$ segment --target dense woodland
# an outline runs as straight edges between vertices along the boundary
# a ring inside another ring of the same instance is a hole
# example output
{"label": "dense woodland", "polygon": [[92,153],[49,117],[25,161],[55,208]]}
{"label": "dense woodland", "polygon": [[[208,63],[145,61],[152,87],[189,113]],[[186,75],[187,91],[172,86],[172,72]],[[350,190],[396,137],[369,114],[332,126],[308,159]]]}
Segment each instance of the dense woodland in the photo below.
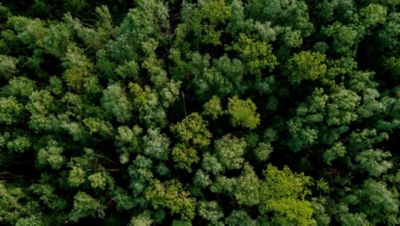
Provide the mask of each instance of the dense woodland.
{"label": "dense woodland", "polygon": [[156,225],[271,226],[345,225],[349,226],[400,225],[399,207],[400,203],[400,0],[167,0],[1,0],[0,5],[0,224],[23,226],[88,225],[119,225],[142,226]]}

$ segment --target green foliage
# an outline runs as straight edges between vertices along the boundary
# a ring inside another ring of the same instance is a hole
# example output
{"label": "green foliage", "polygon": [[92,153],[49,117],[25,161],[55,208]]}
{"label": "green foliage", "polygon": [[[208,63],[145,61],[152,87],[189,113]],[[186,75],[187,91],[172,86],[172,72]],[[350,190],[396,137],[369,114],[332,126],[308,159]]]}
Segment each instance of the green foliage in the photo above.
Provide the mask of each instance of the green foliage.
{"label": "green foliage", "polygon": [[186,147],[182,144],[178,144],[177,146],[173,148],[172,153],[172,157],[175,163],[176,168],[184,169],[189,172],[193,171],[192,170],[191,165],[196,163],[199,162],[200,158],[198,157],[197,152],[196,150],[190,147]]}
{"label": "green foliage", "polygon": [[54,98],[49,92],[45,90],[35,91],[30,95],[29,100],[25,108],[31,113],[29,123],[31,128],[35,129],[37,131],[48,131],[56,129],[59,125],[55,117],[51,112],[55,107],[53,104]]}
{"label": "green foliage", "polygon": [[88,194],[84,192],[79,191],[74,197],[73,208],[70,213],[69,216],[69,220],[75,222],[79,220],[81,218],[89,216],[97,216],[101,218],[103,218],[105,214],[104,209],[106,208],[101,203],[92,197]]}
{"label": "green foliage", "polygon": [[8,86],[4,86],[2,91],[6,96],[23,97],[25,98],[28,97],[35,91],[36,87],[34,81],[31,80],[26,77],[22,76],[18,76],[13,78],[9,80]]}
{"label": "green foliage", "polygon": [[108,86],[103,92],[103,96],[101,100],[102,105],[105,110],[113,115],[117,121],[123,123],[129,121],[132,116],[131,114],[132,110],[132,105],[128,98],[127,98],[126,94],[124,90],[121,86],[117,84],[115,84]]}
{"label": "green foliage", "polygon": [[66,69],[64,73],[64,79],[67,85],[72,89],[77,90],[81,90],[86,84],[91,75],[90,76],[90,72],[93,66],[89,60],[84,54],[82,50],[75,46],[70,46],[67,50],[65,58],[63,60],[63,65]]}
{"label": "green foliage", "polygon": [[302,174],[293,173],[288,167],[284,167],[282,171],[273,166],[269,165],[268,166],[264,173],[265,180],[261,183],[260,194],[260,212],[274,212],[275,214],[272,220],[276,222],[285,222],[300,225],[311,225],[316,223],[312,218],[313,211],[311,203],[304,198],[312,192],[307,188],[311,183],[311,178]]}
{"label": "green foliage", "polygon": [[217,97],[219,96],[213,96],[209,101],[205,103],[203,107],[204,109],[204,114],[211,117],[213,119],[217,119],[221,114],[222,116],[223,112],[221,105],[221,100]]}
{"label": "green foliage", "polygon": [[112,131],[112,127],[110,123],[96,118],[85,118],[83,121],[83,122],[87,128],[88,127],[90,135],[91,134],[98,134],[105,137],[111,135]]}
{"label": "green foliage", "polygon": [[375,26],[382,23],[386,20],[387,12],[386,8],[384,6],[372,3],[366,7],[361,9],[360,14],[363,19],[362,23],[363,25],[368,27],[371,26]]}
{"label": "green foliage", "polygon": [[260,117],[259,113],[256,112],[257,108],[255,104],[253,103],[251,99],[248,99],[244,100],[240,99],[236,96],[232,97],[234,98],[229,98],[228,108],[228,112],[231,117],[231,121],[234,126],[241,126],[246,128],[253,129],[257,127],[259,125],[260,121]]}
{"label": "green foliage", "polygon": [[221,138],[215,141],[215,154],[218,160],[222,165],[223,169],[239,169],[241,168],[243,163],[244,163],[244,159],[243,157],[246,146],[245,140],[234,137],[230,135],[226,135]]}
{"label": "green foliage", "polygon": [[86,178],[85,172],[84,170],[76,166],[73,166],[71,170],[69,172],[68,181],[69,185],[73,187],[77,187],[85,182],[85,176]]}
{"label": "green foliage", "polygon": [[201,100],[208,100],[212,98],[212,96],[216,95],[220,98],[233,94],[242,92],[244,88],[242,85],[244,73],[244,64],[238,59],[234,58],[230,58],[225,54],[211,61],[210,58],[211,56],[207,53],[203,55],[196,51],[196,52],[191,53],[186,56],[188,63],[184,63],[181,58],[180,54],[174,51],[170,56],[177,64],[174,69],[173,78],[176,79],[189,79],[185,75],[190,74],[192,80],[189,85],[200,99]]}
{"label": "green foliage", "polygon": [[145,196],[146,200],[148,200],[155,209],[162,208],[166,208],[170,210],[171,214],[180,214],[181,218],[185,220],[190,220],[194,218],[195,214],[195,210],[196,200],[190,197],[187,191],[183,190],[182,185],[179,181],[174,180],[163,183],[155,179],[150,186],[150,187],[146,189]]}
{"label": "green foliage", "polygon": [[357,106],[361,98],[354,92],[343,88],[339,88],[338,90],[335,90],[335,93],[331,94],[330,98],[331,102],[327,104],[328,111],[328,115],[327,124],[330,125],[335,125],[348,124],[353,121],[357,119],[357,114],[354,113]]}
{"label": "green foliage", "polygon": [[137,126],[133,126],[133,130],[126,126],[119,126],[117,129],[117,134],[115,137],[115,144],[119,149],[120,154],[119,157],[121,164],[125,164],[129,161],[129,157],[130,153],[137,151],[138,151],[139,145],[140,139],[139,141],[139,136],[142,132],[141,128]]}
{"label": "green foliage", "polygon": [[130,220],[129,226],[151,226],[153,222],[148,213],[143,213],[137,216],[132,217],[131,222]]}
{"label": "green foliage", "polygon": [[234,195],[236,200],[239,205],[242,205],[253,206],[258,204],[260,200],[260,195],[259,191],[260,185],[260,181],[251,166],[247,164],[245,164],[243,168],[243,170],[241,174],[236,180],[234,187]]}
{"label": "green foliage", "polygon": [[28,137],[24,136],[19,136],[14,139],[9,141],[8,140],[7,146],[8,150],[11,150],[18,153],[18,152],[21,153],[29,150],[31,146],[31,143]]}
{"label": "green foliage", "polygon": [[17,72],[16,63],[17,65],[17,59],[13,58],[9,56],[4,55],[0,55],[0,78],[3,78],[8,79],[14,74]]}
{"label": "green foliage", "polygon": [[17,102],[16,98],[12,97],[1,97],[0,100],[1,107],[0,114],[0,123],[4,124],[9,125],[13,124],[15,120],[17,123],[18,117],[18,115],[21,114],[22,110],[23,110],[23,106]]}
{"label": "green foliage", "polygon": [[98,172],[93,174],[89,176],[88,175],[88,180],[90,183],[91,187],[95,189],[97,188],[103,190],[105,188],[106,184],[106,177],[100,172]]}
{"label": "green foliage", "polygon": [[63,165],[65,162],[65,158],[62,154],[63,150],[63,148],[58,145],[56,141],[50,141],[47,146],[39,150],[37,156],[37,163],[41,166],[49,165],[54,169],[60,169]]}
{"label": "green foliage", "polygon": [[216,201],[209,201],[211,202],[206,201],[202,201],[198,203],[198,214],[203,218],[211,222],[217,223],[216,222],[223,217],[223,213],[221,208]]}
{"label": "green foliage", "polygon": [[246,226],[253,226],[257,225],[255,220],[252,219],[245,211],[241,210],[233,210],[229,216],[227,217],[225,221],[226,225],[233,226],[237,226],[241,225]]}
{"label": "green foliage", "polygon": [[[367,206],[361,207],[365,212],[369,216],[371,216],[372,223],[383,222],[389,225],[394,225],[399,223],[395,216],[399,210],[398,194],[394,193],[388,189],[384,183],[371,180],[367,180],[363,185],[360,195],[365,204],[375,207],[373,208],[365,208]],[[389,217],[385,219],[383,219],[379,216],[383,213]]]}
{"label": "green foliage", "polygon": [[194,177],[193,182],[194,186],[202,188],[204,188],[208,186],[212,183],[209,175],[204,172],[201,169],[197,171]]}
{"label": "green foliage", "polygon": [[[231,10],[229,6],[225,0],[206,0],[202,1],[195,5],[190,3],[183,4],[182,13],[181,11],[183,23],[179,25],[176,30],[188,33],[194,32],[195,37],[194,44],[198,45],[201,43],[205,44],[218,45],[222,44],[220,39],[223,31],[224,30],[220,30],[218,25],[222,24],[228,19],[231,14]],[[178,34],[179,38],[184,38],[179,36],[186,36],[183,32],[182,34]]]}
{"label": "green foliage", "polygon": [[[164,110],[160,105],[158,95],[155,93],[147,86],[143,88],[139,85],[135,83],[130,83],[129,86],[131,92],[135,95],[134,102],[134,106],[138,109],[139,113],[139,119],[148,126],[152,127],[156,126],[163,127],[167,126],[166,114]],[[172,104],[172,102],[176,100],[174,98],[171,102],[163,103],[166,104]],[[168,91],[167,96],[171,94]],[[178,90],[174,91],[178,93]]]}
{"label": "green foliage", "polygon": [[261,143],[254,149],[254,153],[257,159],[257,160],[262,161],[266,161],[269,157],[273,150],[273,147],[268,143]]}
{"label": "green foliage", "polygon": [[333,40],[332,43],[332,49],[339,54],[345,55],[349,54],[352,55],[354,54],[352,50],[354,49],[354,45],[357,43],[358,35],[355,25],[345,25],[340,22],[335,22],[322,29],[322,34],[325,35]]}
{"label": "green foliage", "polygon": [[271,72],[277,64],[277,60],[272,51],[272,47],[267,43],[260,41],[256,41],[249,37],[244,34],[240,34],[238,42],[233,44],[232,49],[238,52],[240,57],[247,66],[250,73],[260,74],[263,69],[268,68]]}
{"label": "green foliage", "polygon": [[176,124],[171,126],[171,131],[177,135],[179,139],[186,143],[190,143],[194,145],[205,146],[209,145],[212,134],[208,131],[207,126],[207,122],[203,120],[201,116],[197,113],[192,113],[185,118],[180,122]]}
{"label": "green foliage", "polygon": [[346,152],[345,146],[340,142],[336,143],[335,143],[332,147],[328,149],[324,152],[323,157],[324,161],[328,164],[331,165],[331,162],[336,159],[340,157],[341,157],[345,156]]}
{"label": "green foliage", "polygon": [[307,51],[303,51],[294,55],[291,59],[289,59],[287,71],[288,71],[288,76],[290,81],[295,84],[301,83],[304,80],[308,81],[312,81],[324,78],[326,73],[327,67],[324,63],[325,59],[324,55],[319,53]]}
{"label": "green foliage", "polygon": [[159,133],[161,132],[157,129],[148,129],[147,134],[143,137],[143,141],[145,144],[145,146],[143,150],[143,153],[148,156],[155,159],[164,160],[168,159],[168,151],[170,143],[168,137]]}
{"label": "green foliage", "polygon": [[35,0],[31,1],[1,1],[0,6],[0,225],[40,226],[55,225],[246,225],[399,225],[399,191],[400,181],[398,143],[400,124],[400,25],[399,0],[325,0],[317,1],[295,0],[202,0],[198,1],[156,0],[90,0]]}
{"label": "green foliage", "polygon": [[20,219],[25,219],[29,217],[34,215],[36,212],[35,208],[34,203],[29,203],[29,202],[25,205],[19,201],[26,197],[23,191],[19,188],[7,188],[4,182],[0,182],[0,192],[1,196],[0,201],[0,222],[4,223],[9,222],[16,223]]}
{"label": "green foliage", "polygon": [[370,149],[363,151],[358,154],[355,159],[359,164],[360,171],[364,171],[368,172],[371,176],[379,176],[383,173],[384,173],[388,170],[393,166],[392,163],[384,159],[391,157],[391,154],[388,152],[384,152],[381,150],[373,150]]}

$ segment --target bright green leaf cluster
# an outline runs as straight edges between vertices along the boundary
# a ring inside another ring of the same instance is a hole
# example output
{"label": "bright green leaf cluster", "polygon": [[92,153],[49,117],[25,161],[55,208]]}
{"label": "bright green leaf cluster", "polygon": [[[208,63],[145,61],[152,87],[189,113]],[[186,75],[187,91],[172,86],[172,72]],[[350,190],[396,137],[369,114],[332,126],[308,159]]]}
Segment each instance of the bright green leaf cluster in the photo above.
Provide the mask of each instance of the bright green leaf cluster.
{"label": "bright green leaf cluster", "polygon": [[259,113],[256,112],[257,108],[255,104],[253,103],[251,99],[248,99],[244,100],[240,99],[236,96],[232,97],[234,98],[229,98],[228,108],[228,112],[231,117],[231,121],[234,126],[241,126],[246,128],[253,129],[257,127],[259,125],[260,121],[260,117]]}

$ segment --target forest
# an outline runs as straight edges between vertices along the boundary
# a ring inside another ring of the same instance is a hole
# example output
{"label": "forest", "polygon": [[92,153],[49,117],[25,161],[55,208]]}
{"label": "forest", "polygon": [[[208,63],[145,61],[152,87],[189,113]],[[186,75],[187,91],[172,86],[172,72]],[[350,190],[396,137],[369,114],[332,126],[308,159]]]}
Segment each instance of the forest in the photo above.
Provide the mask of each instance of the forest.
{"label": "forest", "polygon": [[161,225],[184,226],[319,226],[338,225],[349,226],[400,225],[400,0],[42,0],[0,0],[0,225],[33,226],[82,225],[140,226]]}

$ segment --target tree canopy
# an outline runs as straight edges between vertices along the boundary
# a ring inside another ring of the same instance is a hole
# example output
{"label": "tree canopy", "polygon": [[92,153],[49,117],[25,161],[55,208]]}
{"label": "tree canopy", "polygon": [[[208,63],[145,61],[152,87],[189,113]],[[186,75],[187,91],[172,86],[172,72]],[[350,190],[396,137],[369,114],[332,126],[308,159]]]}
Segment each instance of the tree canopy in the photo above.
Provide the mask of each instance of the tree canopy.
{"label": "tree canopy", "polygon": [[0,224],[21,226],[84,225],[129,225],[133,226],[170,225],[180,226],[201,225],[229,226],[290,225],[310,226],[315,225],[400,225],[400,155],[398,151],[400,130],[400,0],[197,0],[39,0],[29,1],[5,0],[0,2]]}

